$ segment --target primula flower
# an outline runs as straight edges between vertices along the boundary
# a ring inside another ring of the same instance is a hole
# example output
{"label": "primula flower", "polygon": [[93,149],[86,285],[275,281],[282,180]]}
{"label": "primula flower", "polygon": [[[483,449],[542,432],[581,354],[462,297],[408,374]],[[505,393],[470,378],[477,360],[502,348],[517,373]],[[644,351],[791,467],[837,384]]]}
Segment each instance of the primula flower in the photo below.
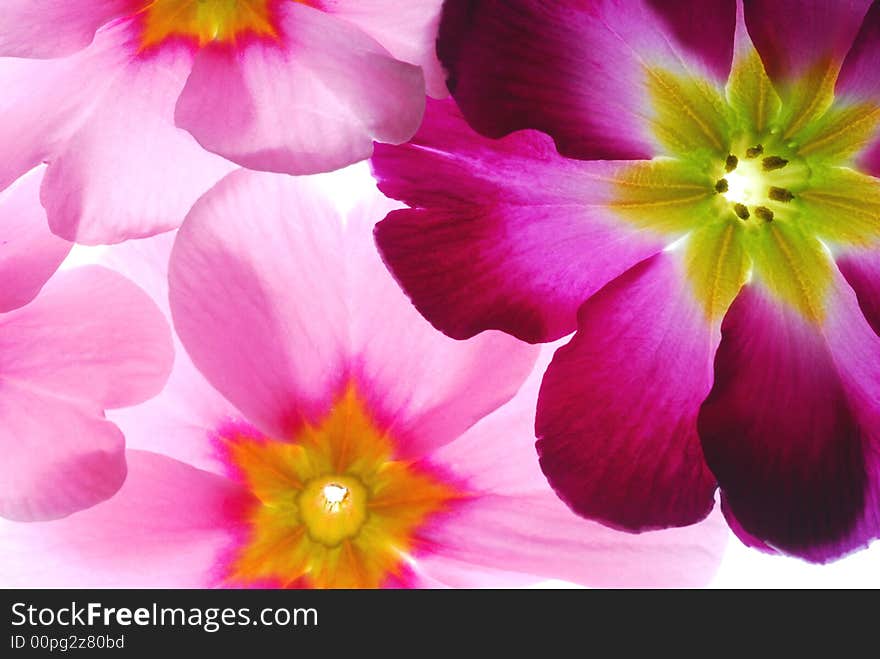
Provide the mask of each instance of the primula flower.
{"label": "primula flower", "polygon": [[170,372],[173,357],[170,327],[160,311],[143,291],[118,274],[96,265],[55,273],[70,249],[70,244],[49,233],[38,195],[42,172],[37,169],[0,194],[0,421],[0,517],[25,521],[58,518],[99,502],[114,494],[125,480],[126,466],[123,435],[117,426],[105,419],[104,410],[140,403],[161,390]]}
{"label": "primula flower", "polygon": [[383,0],[4,0],[0,20],[0,143],[0,189],[42,161],[50,163],[41,195],[54,233],[81,243],[111,243],[177,228],[195,200],[233,167],[218,155],[250,168],[298,174],[332,170],[370,156],[373,140],[395,143],[407,140],[418,127],[424,107],[425,82],[419,64],[427,69],[431,92],[440,93],[442,78],[433,48],[441,0],[416,0],[403,6]]}
{"label": "primula flower", "polygon": [[541,467],[560,496],[580,515],[633,531],[693,523],[712,510],[717,486],[731,527],[749,544],[822,562],[866,545],[880,529],[880,203],[880,2],[797,0],[592,1],[558,0],[547,2],[446,2],[438,49],[462,115],[489,140],[472,132],[450,104],[435,103],[411,145],[379,149],[373,162],[383,191],[413,207],[392,213],[377,228],[377,240],[388,264],[422,313],[445,333],[461,339],[495,327],[530,342],[551,341],[577,329],[574,339],[557,353],[542,384],[536,423]]}
{"label": "primula flower", "polygon": [[177,236],[166,280],[169,240],[165,237],[119,247],[111,258],[160,299],[169,299],[177,331],[192,361],[181,351],[166,391],[146,404],[114,413],[129,441],[129,477],[119,494],[106,503],[56,523],[2,526],[1,583],[27,585],[336,587],[513,585],[549,576],[596,585],[694,585],[704,583],[716,568],[728,532],[717,520],[698,527],[632,537],[577,518],[551,491],[533,458],[531,426],[541,371],[510,401],[532,368],[537,350],[497,332],[460,344],[433,330],[411,307],[383,266],[372,244],[369,217],[382,217],[364,206],[344,224],[311,180],[239,171],[221,182],[196,205]]}

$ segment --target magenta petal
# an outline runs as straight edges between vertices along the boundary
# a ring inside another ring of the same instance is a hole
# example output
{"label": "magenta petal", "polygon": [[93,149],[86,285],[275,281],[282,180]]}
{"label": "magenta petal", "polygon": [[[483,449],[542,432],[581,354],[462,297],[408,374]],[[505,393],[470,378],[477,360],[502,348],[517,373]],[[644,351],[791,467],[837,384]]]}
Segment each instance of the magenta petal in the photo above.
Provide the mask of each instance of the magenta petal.
{"label": "magenta petal", "polygon": [[376,239],[384,259],[420,312],[442,331],[456,338],[467,338],[487,329],[499,329],[531,342],[554,340],[574,330],[577,308],[585,298],[638,261],[657,252],[665,244],[661,236],[640,230],[618,219],[600,205],[610,199],[609,182],[622,163],[579,162],[560,157],[547,137],[531,130],[498,140],[483,139],[468,127],[451,101],[430,101],[422,129],[409,144],[399,147],[377,146],[372,163],[381,191],[414,207],[392,213],[376,228]]}
{"label": "magenta petal", "polygon": [[17,57],[40,58],[65,56],[84,48],[91,42],[97,29],[114,18],[141,9],[144,0],[4,0],[0,16],[0,57]]}
{"label": "magenta petal", "polygon": [[42,179],[43,167],[25,176],[11,188],[0,193],[0,283],[0,314],[25,305],[31,301],[69,253],[72,244],[57,237],[49,231],[45,213],[39,201],[39,190]]}
{"label": "magenta petal", "polygon": [[829,62],[839,65],[851,47],[872,0],[776,0],[743,0],[746,25],[752,40],[763,60],[766,70],[774,82],[782,84],[810,71],[812,67]]}
{"label": "magenta petal", "polygon": [[404,143],[417,129],[424,110],[424,80],[420,68],[395,59],[378,43],[351,23],[301,4],[286,2],[276,5],[283,31],[282,44],[255,40],[238,51],[222,46],[203,48],[196,57],[191,74],[177,102],[174,121],[189,132],[206,148],[248,168],[294,174],[307,174],[337,169],[370,156],[373,142]]}
{"label": "magenta petal", "polygon": [[855,292],[861,309],[872,328],[880,335],[880,250],[875,249],[855,252],[849,252],[837,257],[837,264],[841,272]]}
{"label": "magenta petal", "polygon": [[779,551],[822,563],[868,543],[879,531],[877,488],[880,472],[878,457],[880,413],[880,338],[869,328],[857,306],[855,297],[838,277],[829,300],[826,319],[821,328],[774,299],[756,284],[745,287],[729,310],[722,327],[723,337],[716,358],[714,387],[701,410],[698,424],[706,459],[717,478],[728,506],[749,543],[752,537]]}
{"label": "magenta petal", "polygon": [[528,0],[524,2],[453,0],[445,2],[438,43],[438,55],[449,73],[448,85],[468,121],[481,133],[495,138],[523,128],[536,128],[552,135],[564,155],[592,159],[634,159],[651,157],[655,149],[645,127],[646,102],[642,62],[666,61],[704,71],[722,81],[727,78],[732,58],[736,8],[734,0],[688,0],[674,3],[640,0],[624,3],[586,3],[576,0]]}
{"label": "magenta petal", "polygon": [[715,480],[704,461],[696,428],[697,412],[712,384],[711,360],[720,335],[717,328],[710,325],[692,293],[678,256],[665,252],[631,269],[584,303],[578,315],[578,332],[569,344],[558,351],[545,376],[538,403],[536,425],[541,466],[557,493],[579,514],[623,529],[642,530],[691,524],[705,517],[714,505]]}
{"label": "magenta petal", "polygon": [[138,451],[127,451],[129,474],[118,494],[105,503],[62,520],[41,524],[0,523],[0,582],[6,587],[94,588],[98,587],[187,588],[216,586],[222,577],[221,566],[243,530],[242,511],[250,496],[229,479],[198,470],[164,456]]}

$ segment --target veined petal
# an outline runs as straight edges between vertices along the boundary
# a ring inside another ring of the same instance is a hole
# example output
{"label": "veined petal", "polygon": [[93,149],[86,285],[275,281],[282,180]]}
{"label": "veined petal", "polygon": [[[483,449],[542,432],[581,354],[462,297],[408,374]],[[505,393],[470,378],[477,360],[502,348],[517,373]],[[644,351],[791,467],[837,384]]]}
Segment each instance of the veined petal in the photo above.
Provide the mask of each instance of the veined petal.
{"label": "veined petal", "polygon": [[810,122],[823,114],[832,102],[836,82],[840,68],[861,26],[872,0],[816,0],[810,3],[799,0],[743,0],[747,29],[782,100],[785,108],[782,120],[784,137],[794,137]]}
{"label": "veined petal", "polygon": [[729,310],[722,327],[723,337],[715,361],[715,384],[699,415],[699,431],[707,461],[721,486],[729,517],[735,518],[734,530],[744,530],[747,542],[758,539],[770,548],[821,563],[863,546],[880,531],[878,436],[880,413],[880,338],[872,331],[858,307],[855,297],[838,274],[833,275],[824,297],[825,315],[817,320],[780,301],[759,276],[745,287]]}
{"label": "veined petal", "polygon": [[579,328],[572,341],[558,351],[546,374],[538,402],[536,428],[541,467],[559,496],[581,515],[622,529],[643,530],[691,524],[705,517],[714,505],[715,480],[703,459],[696,430],[697,413],[712,384],[711,360],[720,337],[719,323],[708,321],[688,279],[681,254],[664,251],[627,272],[584,303],[578,314]]}
{"label": "veined petal", "polygon": [[0,15],[0,57],[52,58],[66,56],[88,46],[98,28],[115,18],[137,10],[145,3],[141,0],[42,0],[5,0]]}
{"label": "veined petal", "polygon": [[39,168],[26,175],[11,188],[0,192],[0,279],[0,314],[22,306],[31,301],[69,253],[72,244],[57,237],[49,231],[45,213],[39,201],[39,191],[44,169]]}
{"label": "veined petal", "polygon": [[[437,50],[450,75],[449,87],[470,124],[485,136],[500,137],[521,128],[535,128],[551,134],[564,155],[583,158],[622,159],[646,158],[658,153],[658,140],[652,129],[651,94],[659,99],[663,108],[660,125],[666,131],[713,135],[717,128],[703,115],[710,83],[726,80],[730,67],[736,11],[733,0],[691,1],[672,3],[643,0],[624,4],[605,1],[587,4],[573,0],[533,1],[512,4],[498,1],[472,2],[457,0],[445,3]],[[668,110],[677,102],[678,131]]]}
{"label": "veined petal", "polygon": [[179,588],[211,587],[219,584],[223,560],[245,529],[243,513],[249,501],[248,493],[231,480],[193,468],[164,456],[140,451],[127,451],[129,475],[117,495],[100,505],[51,523],[0,523],[0,545],[4,558],[0,566],[0,581],[6,587],[59,587],[76,588],[119,587],[144,588],[170,587]]}
{"label": "veined petal", "polygon": [[799,224],[834,244],[868,247],[880,239],[880,179],[865,175],[848,168],[828,168],[814,173],[810,186],[797,194],[792,203],[800,208]]}
{"label": "veined petal", "polygon": [[398,60],[364,32],[348,22],[298,2],[277,3],[280,40],[256,40],[237,50],[220,43],[200,49],[176,106],[175,122],[193,135],[203,147],[249,168],[293,174],[307,174],[336,169],[371,156],[373,140],[391,143],[405,142],[417,129],[424,110],[424,80],[420,68]]}
{"label": "veined petal", "polygon": [[413,208],[395,211],[377,226],[376,238],[384,259],[418,309],[437,327],[455,338],[466,338],[486,329],[500,329],[530,342],[553,340],[574,330],[577,306],[589,295],[634,264],[656,252],[688,228],[700,222],[713,194],[711,184],[699,185],[702,174],[674,161],[638,162],[579,162],[560,157],[547,137],[530,130],[498,140],[483,139],[466,125],[452,102],[431,101],[423,127],[409,144],[399,147],[378,146],[372,164],[382,192],[407,203]]}

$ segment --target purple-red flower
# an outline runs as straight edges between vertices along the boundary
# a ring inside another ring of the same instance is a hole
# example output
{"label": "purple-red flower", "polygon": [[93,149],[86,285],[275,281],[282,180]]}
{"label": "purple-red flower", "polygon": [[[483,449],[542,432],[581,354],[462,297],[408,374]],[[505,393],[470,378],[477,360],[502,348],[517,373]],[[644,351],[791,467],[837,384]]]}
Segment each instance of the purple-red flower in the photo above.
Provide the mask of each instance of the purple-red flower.
{"label": "purple-red flower", "polygon": [[117,242],[177,228],[196,198],[234,167],[224,158],[250,168],[296,174],[332,170],[370,156],[373,140],[396,143],[407,140],[418,127],[424,107],[425,76],[431,92],[442,93],[441,74],[433,49],[441,0],[417,0],[406,4],[377,0],[4,0],[0,20],[0,133],[0,190],[41,162],[50,163],[41,195],[53,231],[66,239],[88,244]]}
{"label": "purple-red flower", "polygon": [[384,268],[372,244],[370,217],[381,217],[390,205],[382,199],[351,214],[344,224],[312,180],[242,171],[225,178],[198,202],[175,238],[163,236],[110,249],[110,260],[170,309],[182,345],[168,387],[152,401],[111,415],[127,434],[129,475],[119,493],[110,500],[63,520],[44,524],[0,524],[0,580],[4,585],[193,587],[198,586],[509,586],[551,576],[594,585],[693,585],[705,583],[716,568],[728,534],[718,518],[696,527],[631,537],[579,519],[554,495],[533,458],[531,426],[541,371],[529,378],[538,350],[497,332],[462,343],[441,335],[422,320]]}
{"label": "purple-red flower", "polygon": [[104,410],[140,403],[161,391],[171,369],[173,354],[169,325],[147,295],[130,281],[102,267],[91,266],[55,273],[72,245],[49,233],[38,196],[42,172],[37,169],[0,194],[0,432],[0,517],[23,521],[59,518],[107,499],[121,487],[126,475],[124,440],[119,427],[105,418]]}
{"label": "purple-red flower", "polygon": [[431,101],[423,126],[408,146],[378,148],[372,162],[382,191],[412,207],[392,212],[375,230],[383,257],[418,309],[445,334],[462,339],[497,328],[530,342],[549,342],[577,330],[571,342],[557,352],[541,386],[536,425],[541,466],[556,491],[578,514],[635,531],[694,523],[711,511],[717,487],[730,525],[746,543],[821,562],[866,545],[880,530],[880,179],[880,2],[804,0],[613,0],[481,1],[451,0],[445,4],[438,47],[456,103]]}

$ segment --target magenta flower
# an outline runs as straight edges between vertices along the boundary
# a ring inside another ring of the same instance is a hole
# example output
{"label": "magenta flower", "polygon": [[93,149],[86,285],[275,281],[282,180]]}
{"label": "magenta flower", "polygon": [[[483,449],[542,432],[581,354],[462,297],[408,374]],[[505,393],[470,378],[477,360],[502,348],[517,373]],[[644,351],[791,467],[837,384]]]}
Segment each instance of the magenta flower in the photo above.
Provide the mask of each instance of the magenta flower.
{"label": "magenta flower", "polygon": [[693,585],[705,583],[716,568],[728,534],[717,518],[699,527],[634,537],[579,520],[553,494],[533,458],[531,426],[541,370],[517,391],[532,370],[537,349],[495,332],[460,344],[433,330],[412,308],[384,268],[373,247],[368,216],[381,217],[388,204],[354,213],[344,225],[310,180],[238,171],[221,182],[196,205],[178,234],[166,276],[170,236],[116,248],[112,258],[160,301],[168,299],[182,345],[167,390],[147,404],[113,413],[129,441],[129,477],[120,492],[108,502],[56,523],[3,526],[1,582],[5,585],[99,586],[474,586],[523,584],[544,575],[597,585]]}
{"label": "magenta flower", "polygon": [[880,531],[880,179],[880,1],[764,0],[479,2],[452,1],[445,4],[437,52],[449,71],[449,87],[470,127],[451,103],[433,102],[421,129],[408,146],[378,148],[373,163],[383,192],[412,206],[392,213],[377,227],[376,238],[386,261],[417,307],[432,323],[452,337],[465,338],[494,327],[530,342],[551,341],[577,330],[571,342],[557,353],[542,382],[536,425],[541,466],[555,490],[577,513],[612,526],[636,531],[691,524],[711,511],[717,487],[728,522],[745,543],[822,562],[864,546]]}
{"label": "magenta flower", "polygon": [[25,521],[59,518],[113,496],[125,479],[126,467],[123,436],[118,427],[104,418],[104,410],[139,403],[160,391],[170,373],[173,356],[169,325],[145,293],[120,275],[95,265],[54,274],[71,245],[49,233],[38,197],[41,172],[34,171],[0,195],[0,371],[0,517]]}
{"label": "magenta flower", "polygon": [[0,21],[0,153],[0,190],[41,161],[50,163],[41,195],[54,233],[90,245],[152,235],[178,226],[194,201],[233,167],[223,157],[250,168],[298,174],[335,169],[370,156],[374,140],[396,144],[409,138],[419,125],[424,105],[425,81],[418,65],[426,67],[431,92],[442,91],[440,68],[432,51],[441,0],[417,0],[402,8],[387,0],[77,0],[4,0]]}

